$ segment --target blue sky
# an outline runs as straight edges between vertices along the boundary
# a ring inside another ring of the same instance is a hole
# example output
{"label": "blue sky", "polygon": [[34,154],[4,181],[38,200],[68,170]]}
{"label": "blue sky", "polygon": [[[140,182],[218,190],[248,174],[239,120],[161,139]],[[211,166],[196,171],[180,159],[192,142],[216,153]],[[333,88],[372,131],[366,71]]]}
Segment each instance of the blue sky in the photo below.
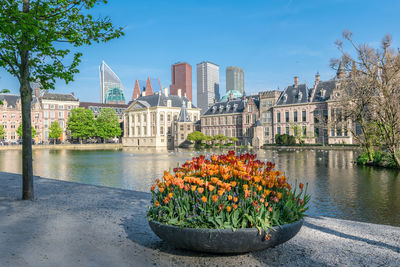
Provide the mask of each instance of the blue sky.
{"label": "blue sky", "polygon": [[[96,7],[94,14],[101,16],[110,16],[115,24],[125,27],[125,36],[117,40],[78,49],[84,54],[79,73],[73,82],[67,85],[63,82],[57,82],[56,92],[74,92],[81,101],[100,101],[98,65],[104,60],[117,74],[124,84],[126,100],[130,100],[135,79],[146,79],[147,76],[160,78],[163,87],[169,87],[171,78],[171,64],[184,60],[193,66],[193,95],[196,96],[196,64],[202,61],[210,61],[220,65],[220,94],[225,95],[225,68],[230,65],[242,67],[245,73],[245,87],[247,93],[254,93],[262,90],[283,89],[289,84],[293,83],[293,76],[298,75],[301,82],[306,82],[309,86],[313,85],[315,72],[320,71],[322,81],[332,78],[335,72],[329,67],[329,60],[340,55],[334,44],[345,28],[353,31],[355,40],[377,46],[386,33],[392,34],[395,47],[400,47],[400,17],[397,12],[400,8],[400,0],[379,1],[359,0],[304,0],[224,1],[220,0],[184,1],[135,1],[109,0],[108,5]],[[0,70],[0,88],[10,88],[13,93],[17,93],[19,88],[17,80],[7,74],[4,70]]]}

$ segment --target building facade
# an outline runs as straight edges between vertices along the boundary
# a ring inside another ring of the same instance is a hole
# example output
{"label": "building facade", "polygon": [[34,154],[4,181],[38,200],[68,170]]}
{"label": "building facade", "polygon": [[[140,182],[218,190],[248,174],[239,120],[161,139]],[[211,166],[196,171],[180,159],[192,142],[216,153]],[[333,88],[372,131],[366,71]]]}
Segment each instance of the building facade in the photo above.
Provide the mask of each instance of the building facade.
{"label": "building facade", "polygon": [[231,91],[239,91],[243,96],[244,92],[244,72],[242,68],[231,66],[230,66],[226,68],[226,92]]}
{"label": "building facade", "polygon": [[[31,104],[31,111],[32,127],[37,131],[33,139],[36,143],[49,142],[49,127],[53,121],[57,121],[63,130],[60,140],[64,141],[68,138],[67,125],[67,121],[71,110],[79,106],[79,100],[75,97],[73,93],[69,94],[50,93],[34,86],[34,91],[33,100]],[[22,121],[21,106],[21,100],[19,95],[7,94],[1,94],[0,98],[4,104],[0,108],[2,112],[0,119],[0,123],[3,127],[5,131],[4,141],[14,143],[20,139],[17,134],[17,130]]]}
{"label": "building facade", "polygon": [[100,85],[101,103],[110,103],[125,104],[124,89],[121,81],[117,75],[113,71],[103,60],[102,63],[99,67]]}
{"label": "building facade", "polygon": [[266,144],[270,144],[274,143],[274,126],[273,128],[274,123],[273,108],[280,96],[282,92],[277,90],[272,90],[274,91],[267,91],[261,92],[259,93],[260,103],[260,121],[263,127],[263,135],[264,143]]}
{"label": "building facade", "polygon": [[258,96],[253,96],[238,98],[232,98],[225,102],[218,102],[212,105],[201,117],[201,130],[203,134],[213,136],[221,134],[229,138],[234,137],[239,139],[238,144],[246,145],[251,144],[254,136],[254,128],[259,118],[259,97]]}
{"label": "building facade", "polygon": [[213,63],[209,62],[202,62],[197,65],[197,105],[201,110],[202,114],[206,112],[209,107],[214,103],[218,101],[220,97],[219,92],[219,66]]}
{"label": "building facade", "polygon": [[177,95],[178,91],[178,89],[181,89],[181,93],[185,96],[191,101],[192,101],[192,66],[185,62],[181,63],[175,63],[175,64],[171,66],[171,77],[170,94],[173,95]]}
{"label": "building facade", "polygon": [[177,121],[183,105],[186,107],[187,114],[191,121],[192,127],[194,127],[194,122],[200,119],[200,109],[196,108],[189,99],[182,95],[180,90],[178,90],[178,95],[168,95],[167,92],[154,94],[149,96],[141,96],[130,103],[124,114],[124,136],[122,140],[124,146],[137,147],[170,147],[174,145],[174,140],[175,136],[174,131],[174,122]]}

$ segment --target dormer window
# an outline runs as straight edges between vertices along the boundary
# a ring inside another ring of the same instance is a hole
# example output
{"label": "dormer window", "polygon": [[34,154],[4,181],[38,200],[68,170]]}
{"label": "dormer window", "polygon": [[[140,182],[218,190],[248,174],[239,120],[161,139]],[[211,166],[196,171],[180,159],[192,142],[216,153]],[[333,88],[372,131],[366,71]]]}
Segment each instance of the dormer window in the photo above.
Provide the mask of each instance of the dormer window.
{"label": "dormer window", "polygon": [[217,109],[216,105],[215,107],[214,105],[213,107],[212,110],[213,108],[213,113],[215,113]]}
{"label": "dormer window", "polygon": [[222,104],[220,107],[219,105],[219,111],[222,112],[224,107],[223,106]]}
{"label": "dormer window", "polygon": [[229,111],[230,110],[230,106],[229,103],[226,107],[226,111]]}
{"label": "dormer window", "polygon": [[171,107],[171,100],[167,100],[167,107]]}
{"label": "dormer window", "polygon": [[285,103],[287,100],[287,94],[284,94],[283,97],[283,102]]}
{"label": "dormer window", "polygon": [[299,92],[298,96],[298,100],[301,101],[302,100],[302,96],[303,96],[302,92]]}
{"label": "dormer window", "polygon": [[321,92],[321,97],[324,98],[325,98],[326,90],[323,89],[319,92]]}
{"label": "dormer window", "polygon": [[238,104],[234,104],[233,109],[235,112],[237,110]]}

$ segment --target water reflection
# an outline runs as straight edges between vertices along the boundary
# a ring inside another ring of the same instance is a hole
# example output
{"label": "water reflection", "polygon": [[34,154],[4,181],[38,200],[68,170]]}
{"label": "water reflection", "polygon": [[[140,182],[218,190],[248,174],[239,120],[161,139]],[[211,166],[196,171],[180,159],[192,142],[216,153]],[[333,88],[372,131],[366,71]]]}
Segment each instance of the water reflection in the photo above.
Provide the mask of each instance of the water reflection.
{"label": "water reflection", "polygon": [[[287,150],[258,150],[253,152],[262,160],[275,162],[278,169],[283,171],[289,177],[291,182],[300,181],[309,183],[309,190],[313,196],[309,215],[319,215],[400,226],[400,172],[392,170],[378,169],[366,167],[358,167],[353,164],[358,153],[350,150],[346,151],[305,150],[301,151]],[[203,152],[187,150],[168,151],[163,149],[146,149],[130,148],[121,150],[103,150],[89,151],[67,150],[35,150],[33,154],[35,175],[69,181],[85,183],[143,191],[147,191],[156,178],[160,178],[165,170],[169,170],[189,159],[202,153],[209,155],[214,151],[207,151]],[[21,173],[21,151],[0,151],[0,171]]]}

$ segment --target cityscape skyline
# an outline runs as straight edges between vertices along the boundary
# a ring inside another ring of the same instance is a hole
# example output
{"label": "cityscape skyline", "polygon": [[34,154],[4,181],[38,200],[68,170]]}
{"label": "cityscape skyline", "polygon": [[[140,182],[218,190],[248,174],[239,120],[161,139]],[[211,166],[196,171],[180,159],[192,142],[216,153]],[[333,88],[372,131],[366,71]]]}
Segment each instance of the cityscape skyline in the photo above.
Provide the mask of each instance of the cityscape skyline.
{"label": "cityscape skyline", "polygon": [[[216,3],[212,2],[194,3],[175,2],[169,4],[157,2],[136,5],[135,0],[128,4],[115,0],[104,9],[102,5],[96,8],[98,15],[110,15],[115,23],[125,26],[125,36],[106,45],[100,44],[78,50],[83,52],[82,62],[79,67],[80,73],[75,76],[75,81],[67,85],[62,82],[57,82],[55,92],[63,93],[76,92],[83,101],[101,102],[100,95],[92,93],[98,90],[98,62],[105,60],[119,76],[125,88],[124,92],[127,101],[132,94],[136,77],[159,77],[165,88],[171,84],[170,66],[176,61],[184,61],[193,66],[202,60],[216,62],[222,70],[231,65],[239,66],[246,70],[246,93],[251,94],[261,90],[283,89],[292,83],[293,76],[300,76],[300,82],[312,83],[315,73],[319,72],[324,81],[334,77],[335,73],[329,66],[329,60],[340,55],[333,42],[340,37],[344,29],[352,29],[356,40],[378,46],[381,38],[387,33],[393,34],[394,47],[399,47],[397,26],[400,21],[395,11],[400,7],[399,1],[389,1],[384,5],[371,1],[310,1],[301,4],[294,1],[274,1],[267,3],[255,1],[250,4],[242,3]],[[0,83],[2,88],[10,89],[12,93],[19,93],[18,81],[1,69],[0,74]],[[220,15],[219,20],[195,22],[204,14],[208,16]],[[192,79],[193,101],[196,104],[196,79]],[[134,41],[138,35],[148,37],[143,44]],[[225,76],[220,74],[220,89],[225,88]],[[175,11],[181,15],[180,19],[165,15]],[[137,10],[135,19],[128,15],[134,6]],[[184,26],[181,22],[182,18],[187,21]],[[376,19],[370,20],[371,15]]]}

